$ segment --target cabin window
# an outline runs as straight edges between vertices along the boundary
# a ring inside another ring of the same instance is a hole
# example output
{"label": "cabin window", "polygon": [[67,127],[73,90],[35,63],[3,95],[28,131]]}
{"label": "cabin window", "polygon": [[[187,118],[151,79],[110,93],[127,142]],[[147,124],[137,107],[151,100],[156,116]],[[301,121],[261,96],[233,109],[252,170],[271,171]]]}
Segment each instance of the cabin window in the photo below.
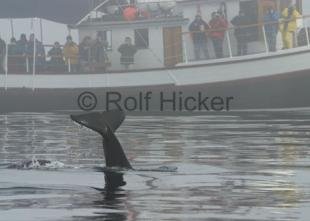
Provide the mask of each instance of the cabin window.
{"label": "cabin window", "polygon": [[97,34],[98,35],[102,36],[103,40],[107,43],[107,50],[112,50],[112,31],[110,30],[106,30],[104,31],[98,31]]}
{"label": "cabin window", "polygon": [[136,47],[141,49],[146,48],[150,47],[149,46],[149,30],[147,29],[136,29],[134,35],[135,33],[135,43]]}

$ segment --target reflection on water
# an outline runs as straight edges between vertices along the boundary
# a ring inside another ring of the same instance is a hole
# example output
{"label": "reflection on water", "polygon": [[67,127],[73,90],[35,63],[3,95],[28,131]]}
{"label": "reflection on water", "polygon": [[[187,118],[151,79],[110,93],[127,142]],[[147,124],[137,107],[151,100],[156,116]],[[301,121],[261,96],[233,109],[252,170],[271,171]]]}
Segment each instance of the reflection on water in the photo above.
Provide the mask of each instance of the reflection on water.
{"label": "reflection on water", "polygon": [[[150,169],[165,165],[178,167],[177,172],[128,171],[124,175],[127,185],[120,190],[108,193],[104,191],[104,175],[93,168],[104,164],[101,138],[94,133],[76,127],[67,116],[48,114],[13,114],[0,116],[0,220],[177,220],[284,220],[303,220],[308,221],[310,201],[310,179],[309,175],[310,161],[309,155],[310,151],[310,111],[302,110],[291,112],[253,112],[229,113],[197,117],[129,117],[118,131],[118,136],[132,165],[136,168]],[[19,169],[6,169],[9,165],[34,158],[59,162],[56,167],[25,170]]]}

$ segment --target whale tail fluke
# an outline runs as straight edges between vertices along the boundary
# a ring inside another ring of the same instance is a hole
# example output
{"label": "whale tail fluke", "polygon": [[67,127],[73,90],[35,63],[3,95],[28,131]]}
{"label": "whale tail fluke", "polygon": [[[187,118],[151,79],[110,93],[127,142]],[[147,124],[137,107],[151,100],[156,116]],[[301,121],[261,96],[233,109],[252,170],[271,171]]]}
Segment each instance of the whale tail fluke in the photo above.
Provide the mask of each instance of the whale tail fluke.
{"label": "whale tail fluke", "polygon": [[111,110],[113,111],[99,112],[93,112],[76,115],[70,115],[71,119],[75,122],[79,124],[95,131],[99,133],[103,136],[105,136],[108,131],[108,128],[114,133],[122,123],[125,119],[125,115],[123,111],[115,110]]}
{"label": "whale tail fluke", "polygon": [[121,168],[132,169],[132,168],[126,156],[120,143],[114,133],[124,120],[125,116],[124,112],[119,110],[112,110],[114,111],[100,112],[93,112],[76,115],[71,115],[71,119],[75,122],[81,125],[99,133],[103,138],[103,146],[105,157],[107,167],[117,167]]}

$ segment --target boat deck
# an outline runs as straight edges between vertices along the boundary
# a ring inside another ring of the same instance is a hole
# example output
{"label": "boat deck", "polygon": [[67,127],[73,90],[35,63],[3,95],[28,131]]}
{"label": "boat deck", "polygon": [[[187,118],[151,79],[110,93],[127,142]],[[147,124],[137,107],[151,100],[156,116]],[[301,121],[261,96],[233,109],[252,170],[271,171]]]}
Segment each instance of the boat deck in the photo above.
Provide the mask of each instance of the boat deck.
{"label": "boat deck", "polygon": [[264,54],[256,54],[239,57],[183,63],[172,69],[154,69],[124,72],[125,71],[101,73],[95,73],[91,74],[85,73],[74,74],[70,73],[64,74],[40,74],[34,75],[30,74],[16,74],[0,75],[0,87],[6,88],[87,88],[100,88],[123,87],[155,86],[164,85],[195,85],[238,80],[243,79],[248,79],[288,73],[310,69],[310,64],[309,59],[310,51],[310,47],[304,47]]}

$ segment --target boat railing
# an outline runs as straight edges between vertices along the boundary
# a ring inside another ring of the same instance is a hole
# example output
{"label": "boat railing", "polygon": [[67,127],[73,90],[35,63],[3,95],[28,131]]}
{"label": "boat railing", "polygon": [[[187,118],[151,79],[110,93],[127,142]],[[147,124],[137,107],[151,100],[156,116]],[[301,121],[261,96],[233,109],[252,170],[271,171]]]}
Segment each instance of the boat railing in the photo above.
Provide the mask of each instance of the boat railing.
{"label": "boat railing", "polygon": [[[208,60],[208,64],[213,59],[230,59],[238,56],[241,59],[250,54],[264,54],[275,53],[285,47],[281,45],[282,40],[281,31],[286,21],[281,19],[279,22],[274,22],[251,24],[243,26],[234,27],[230,27],[223,29],[210,29],[205,32],[207,39],[207,56],[205,56],[204,51],[199,49],[200,57],[197,57],[198,49],[196,52],[193,42],[193,32],[182,32],[182,39],[173,41],[170,45],[165,45],[165,51],[178,51],[178,53],[169,53],[161,58],[158,54],[156,59],[163,65],[159,68],[165,68],[167,63],[172,63],[172,67],[181,63],[185,64],[193,64],[198,60]],[[126,71],[113,69],[113,62],[119,62],[119,58],[115,61],[110,61],[109,58],[111,51],[107,51],[107,58],[103,63],[94,61],[91,57],[83,61],[79,55],[68,57],[62,55],[58,57],[54,55],[49,57],[47,52],[54,46],[50,45],[42,45],[45,49],[43,53],[37,51],[36,43],[34,41],[34,46],[30,53],[21,54],[17,53],[13,53],[10,49],[11,44],[6,44],[5,54],[1,56],[4,72],[4,88],[7,89],[7,80],[9,75],[18,73],[32,75],[33,79],[33,89],[35,89],[35,76],[39,74],[60,74],[83,73],[98,73]],[[308,23],[310,16],[303,16],[298,19],[300,24],[298,29],[292,35],[293,42],[292,47],[310,47],[310,40]],[[270,47],[270,34],[268,31],[272,25],[279,27],[279,31],[277,35],[277,39],[275,48]],[[244,42],[248,45],[247,50],[242,48],[238,50],[238,44],[236,34],[236,30],[243,29],[244,36],[240,35]],[[213,32],[221,32],[222,40],[222,48],[215,47],[212,37]],[[59,63],[51,62],[51,59],[56,59]],[[144,50],[150,50],[155,53],[151,47]],[[177,48],[181,48],[181,50],[174,50]],[[239,50],[243,50],[241,54]],[[220,52],[215,50],[221,50]],[[167,67],[171,68],[171,65]]]}
{"label": "boat railing", "polygon": [[[231,26],[226,28],[214,29],[207,29],[204,34],[207,36],[208,42],[207,40],[208,59],[225,58],[232,58],[238,56],[245,56],[251,54],[258,54],[263,53],[267,54],[279,51],[283,49],[287,49],[307,46],[310,47],[310,28],[308,25],[310,21],[310,16],[302,16],[297,19],[298,27],[295,32],[290,32],[289,34],[292,41],[291,47],[287,48],[283,43],[283,31],[286,22],[289,22],[293,20],[281,19],[276,22],[260,22],[255,24],[251,24],[239,26]],[[193,42],[193,35],[196,33],[187,31],[182,33],[184,62],[187,63],[191,61],[199,60],[195,54],[195,46]],[[218,49],[224,52],[217,53],[215,45],[213,41],[212,33],[222,33],[222,48]],[[242,53],[238,53],[238,43],[245,43],[241,45],[248,47]],[[277,29],[277,34],[274,36],[275,42],[271,42],[272,33],[271,29]],[[202,52],[201,54],[202,60],[206,59]],[[239,30],[239,34],[236,34],[236,30]],[[243,42],[237,42],[241,40]],[[218,56],[222,53],[222,56]]]}

